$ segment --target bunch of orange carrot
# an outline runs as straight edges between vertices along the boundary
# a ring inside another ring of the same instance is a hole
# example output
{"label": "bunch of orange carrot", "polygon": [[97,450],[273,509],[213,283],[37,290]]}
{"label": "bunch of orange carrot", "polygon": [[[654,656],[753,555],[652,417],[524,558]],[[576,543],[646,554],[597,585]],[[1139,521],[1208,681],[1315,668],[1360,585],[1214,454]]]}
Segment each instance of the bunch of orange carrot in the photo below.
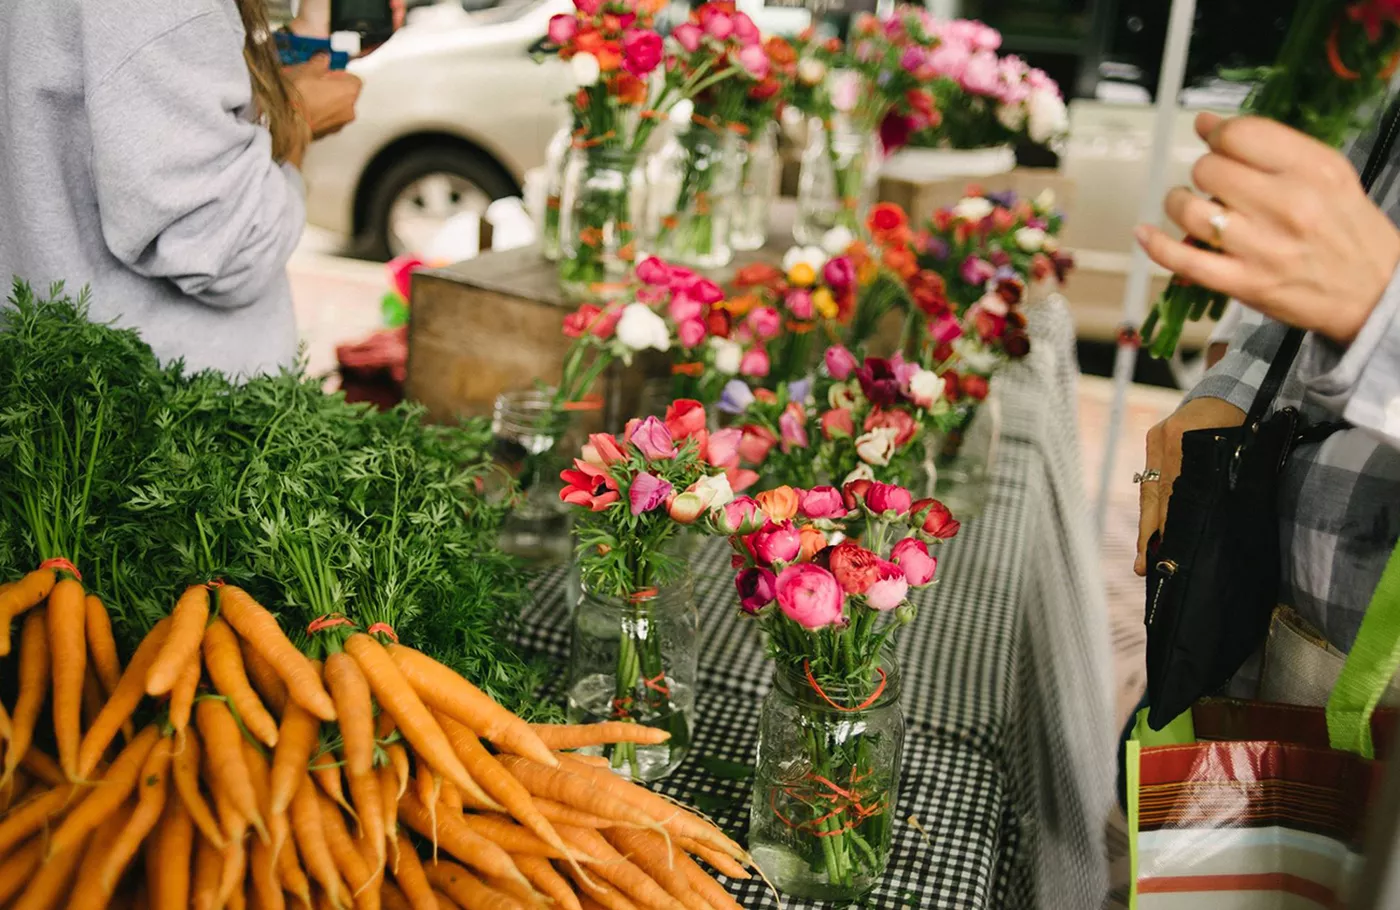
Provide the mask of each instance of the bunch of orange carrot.
{"label": "bunch of orange carrot", "polygon": [[[708,821],[569,750],[617,742],[657,743],[666,733],[622,722],[582,726],[527,724],[445,665],[394,641],[388,629],[369,635],[344,620],[321,625],[312,638],[324,661],[313,661],[293,644],[273,615],[237,586],[191,586],[120,667],[103,606],[75,581],[43,568],[0,591],[0,654],[9,653],[9,620],[24,613],[19,645],[20,690],[12,711],[0,715],[6,748],[0,795],[0,906],[31,910],[54,908],[376,908],[522,910],[553,904],[571,910],[736,910],[738,905],[692,856],[724,875],[747,878],[748,855]],[[48,692],[57,760],[31,744]]]}

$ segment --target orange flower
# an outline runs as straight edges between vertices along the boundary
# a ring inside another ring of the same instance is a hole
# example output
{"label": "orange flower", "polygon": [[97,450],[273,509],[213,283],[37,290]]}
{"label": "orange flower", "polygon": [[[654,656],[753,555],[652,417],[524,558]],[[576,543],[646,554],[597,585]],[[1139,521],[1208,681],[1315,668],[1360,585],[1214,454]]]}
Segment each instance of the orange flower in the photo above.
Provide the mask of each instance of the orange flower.
{"label": "orange flower", "polygon": [[579,88],[575,96],[574,103],[575,108],[581,111],[586,111],[590,105],[590,99],[588,91],[584,88]]}
{"label": "orange flower", "polygon": [[918,271],[918,265],[911,251],[903,247],[895,247],[885,250],[883,257],[883,264],[902,278],[907,279]]}
{"label": "orange flower", "polygon": [[609,91],[623,105],[641,105],[647,100],[647,86],[643,81],[629,73],[619,72],[609,80]]}
{"label": "orange flower", "polygon": [[811,525],[805,525],[800,528],[800,535],[801,547],[798,561],[808,562],[827,545],[827,539],[821,530]]}
{"label": "orange flower", "polygon": [[795,490],[791,486],[784,485],[758,494],[755,498],[759,506],[770,519],[775,522],[780,522],[789,520],[796,516],[799,506],[799,498]]}
{"label": "orange flower", "polygon": [[781,68],[796,63],[797,58],[796,52],[788,42],[779,36],[772,36],[764,44],[771,63]]}
{"label": "orange flower", "polygon": [[867,226],[874,237],[878,240],[891,235],[902,229],[907,229],[908,219],[903,209],[897,204],[884,202],[873,205],[867,217]]}
{"label": "orange flower", "polygon": [[606,42],[600,49],[596,55],[599,63],[600,71],[604,73],[611,73],[621,68],[622,56],[620,48],[616,42]]}
{"label": "orange flower", "polygon": [[595,29],[591,28],[582,30],[575,36],[573,50],[577,53],[588,53],[596,55],[601,51],[605,43],[603,35]]}
{"label": "orange flower", "polygon": [[713,305],[716,308],[723,309],[735,317],[741,317],[760,304],[759,300],[753,293],[734,296]]}

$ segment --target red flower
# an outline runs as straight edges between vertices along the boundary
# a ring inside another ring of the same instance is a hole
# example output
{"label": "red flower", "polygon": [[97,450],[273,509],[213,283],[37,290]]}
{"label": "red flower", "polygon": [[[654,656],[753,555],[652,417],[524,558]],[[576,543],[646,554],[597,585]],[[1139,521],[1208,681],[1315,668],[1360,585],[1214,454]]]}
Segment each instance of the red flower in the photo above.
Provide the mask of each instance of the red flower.
{"label": "red flower", "polygon": [[752,288],[758,288],[776,291],[783,288],[785,284],[784,276],[781,270],[767,263],[760,263],[751,264],[740,268],[733,277],[731,284],[735,289]]}
{"label": "red flower", "polygon": [[782,84],[776,77],[770,76],[752,86],[747,93],[750,98],[757,101],[765,101],[777,94],[782,89]]}
{"label": "red flower", "polygon": [[892,233],[908,226],[907,216],[902,208],[896,204],[890,203],[878,203],[871,208],[867,218],[867,226],[877,240]]}
{"label": "red flower", "polygon": [[832,548],[828,555],[828,567],[846,593],[853,595],[863,594],[878,579],[882,560],[874,553],[854,543],[846,541]]}
{"label": "red flower", "polygon": [[602,468],[584,461],[575,459],[575,468],[562,471],[560,475],[567,485],[561,490],[560,497],[563,502],[588,508],[594,512],[602,511],[621,499],[617,484],[609,474]]}
{"label": "red flower", "polygon": [[621,314],[620,309],[611,308],[605,311],[592,304],[583,304],[579,309],[565,317],[562,332],[568,337],[576,339],[588,333],[604,339],[612,337]]}
{"label": "red flower", "polygon": [[960,523],[952,517],[950,510],[936,499],[920,499],[912,504],[909,514],[922,521],[921,528],[924,533],[939,539],[948,539],[954,537],[960,529]]}
{"label": "red flower", "polygon": [[974,374],[967,374],[962,377],[962,388],[963,394],[972,399],[978,401],[984,400],[989,392],[989,384],[987,378]]}
{"label": "red flower", "polygon": [[1354,21],[1362,25],[1370,42],[1375,42],[1380,39],[1384,24],[1388,22],[1400,24],[1400,4],[1393,0],[1361,0],[1348,8],[1348,15]]}
{"label": "red flower", "polygon": [[731,317],[727,311],[720,309],[712,309],[707,315],[705,321],[707,331],[710,336],[721,338],[728,338],[731,330]]}
{"label": "red flower", "polygon": [[872,481],[861,479],[845,484],[842,490],[843,502],[848,511],[856,509],[863,503],[868,492],[873,485]]}
{"label": "red flower", "polygon": [[907,288],[912,300],[921,311],[932,318],[948,310],[948,302],[945,282],[941,275],[933,271],[925,269],[919,271],[908,280]]}
{"label": "red flower", "polygon": [[991,221],[993,229],[1003,233],[1009,231],[1016,223],[1016,219],[1012,211],[1004,207],[998,206],[993,211],[991,217]]}
{"label": "red flower", "polygon": [[917,424],[908,412],[900,409],[886,410],[877,407],[871,411],[864,423],[864,431],[869,431],[878,427],[886,427],[894,429],[897,434],[895,442],[897,446],[903,446],[914,437],[917,431]]}
{"label": "red flower", "polygon": [[926,118],[932,118],[936,112],[934,99],[931,93],[923,89],[909,89],[905,95],[906,102],[912,110]]}
{"label": "red flower", "polygon": [[877,407],[888,407],[897,401],[900,393],[899,382],[892,365],[888,359],[870,357],[856,371],[856,376],[866,398]]}
{"label": "red flower", "polygon": [[664,422],[666,428],[678,443],[699,435],[706,430],[706,414],[704,406],[701,402],[690,399],[681,399],[673,402],[667,407]]}
{"label": "red flower", "polygon": [[663,44],[661,36],[651,30],[633,29],[625,34],[622,41],[623,57],[623,65],[629,73],[639,77],[649,75],[660,63],[662,58]]}

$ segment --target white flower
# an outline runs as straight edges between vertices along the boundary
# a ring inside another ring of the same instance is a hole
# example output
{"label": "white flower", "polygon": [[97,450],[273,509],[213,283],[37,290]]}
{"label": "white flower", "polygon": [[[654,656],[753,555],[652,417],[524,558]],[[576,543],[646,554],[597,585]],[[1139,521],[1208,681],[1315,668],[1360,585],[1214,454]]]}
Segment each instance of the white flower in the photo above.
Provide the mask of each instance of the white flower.
{"label": "white flower", "polygon": [[997,317],[1005,317],[1009,310],[1007,303],[1002,297],[994,292],[988,292],[981,298],[975,304],[979,309]]}
{"label": "white flower", "polygon": [[1013,104],[998,104],[996,111],[996,117],[999,123],[1008,130],[1014,133],[1019,133],[1024,127],[1027,115],[1024,103],[1017,102]]}
{"label": "white flower", "polygon": [[836,226],[827,231],[822,239],[821,244],[826,254],[833,257],[842,255],[847,251],[856,238],[852,231],[844,226]]}
{"label": "white flower", "polygon": [[1043,242],[1042,248],[1044,252],[1052,254],[1058,251],[1060,247],[1058,239],[1052,235],[1047,235]]}
{"label": "white flower", "polygon": [[1037,195],[1033,201],[1033,206],[1036,212],[1043,214],[1047,214],[1052,211],[1056,201],[1056,197],[1053,189],[1046,187]]}
{"label": "white flower", "polygon": [[911,398],[919,407],[927,409],[943,396],[945,382],[942,377],[930,370],[921,369],[912,376],[909,383],[909,394]]}
{"label": "white flower", "polygon": [[797,76],[800,81],[808,85],[816,85],[822,82],[826,75],[826,65],[818,59],[808,57],[800,60],[797,65]]}
{"label": "white flower", "polygon": [[575,55],[571,60],[572,72],[576,86],[581,88],[591,86],[597,83],[601,74],[600,64],[596,56],[586,52],[582,52]]}
{"label": "white flower", "polygon": [[828,394],[828,403],[833,408],[854,408],[861,402],[863,395],[856,380],[852,380],[842,383],[834,383],[830,388]]}
{"label": "white flower", "polygon": [[1017,245],[1023,252],[1034,253],[1042,249],[1045,244],[1046,232],[1042,229],[1030,227],[1022,227],[1015,232],[1014,238]]}
{"label": "white flower", "polygon": [[895,451],[898,431],[891,427],[876,427],[856,439],[856,453],[866,465],[884,466],[888,464]]}
{"label": "white flower", "polygon": [[983,197],[976,196],[962,198],[952,210],[955,217],[965,221],[978,222],[991,215],[995,207],[991,201]]}
{"label": "white flower", "polygon": [[690,99],[681,99],[670,109],[669,118],[672,124],[683,126],[690,124],[694,111],[694,102]]}
{"label": "white flower", "polygon": [[966,370],[985,376],[990,376],[994,374],[1001,362],[1001,358],[994,352],[990,350],[975,339],[964,336],[953,343],[954,350],[962,363],[960,371]]}
{"label": "white flower", "polygon": [[1068,129],[1067,107],[1056,91],[1045,89],[1033,90],[1027,101],[1028,119],[1028,135],[1033,142],[1044,145],[1062,136]]}
{"label": "white flower", "polygon": [[660,351],[668,351],[670,346],[670,335],[665,320],[644,304],[635,302],[625,306],[616,328],[616,338],[631,351],[639,351],[650,348]]}
{"label": "white flower", "polygon": [[874,481],[875,477],[872,468],[867,464],[861,463],[846,476],[841,483],[843,487],[846,485],[858,480]]}
{"label": "white flower", "polygon": [[830,95],[833,106],[838,113],[848,113],[854,110],[860,99],[862,92],[862,81],[860,75],[853,71],[842,71],[832,75]]}
{"label": "white flower", "polygon": [[735,497],[726,474],[721,474],[704,477],[694,483],[693,491],[699,495],[706,508],[713,509],[720,508],[731,502]]}
{"label": "white flower", "polygon": [[743,347],[739,343],[726,339],[713,337],[709,340],[713,350],[713,360],[715,368],[721,374],[731,376],[738,375],[743,355]]}
{"label": "white flower", "polygon": [[815,246],[794,246],[787,251],[782,260],[782,265],[784,272],[790,272],[796,265],[808,264],[816,273],[820,273],[828,258],[822,248]]}

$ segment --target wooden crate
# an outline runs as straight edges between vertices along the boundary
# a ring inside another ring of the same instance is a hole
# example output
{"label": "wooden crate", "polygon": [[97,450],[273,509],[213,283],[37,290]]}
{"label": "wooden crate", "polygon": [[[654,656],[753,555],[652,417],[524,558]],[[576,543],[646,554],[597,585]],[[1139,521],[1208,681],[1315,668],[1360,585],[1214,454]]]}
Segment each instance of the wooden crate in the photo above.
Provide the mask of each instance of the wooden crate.
{"label": "wooden crate", "polygon": [[955,204],[963,195],[968,184],[975,183],[990,192],[1014,191],[1019,196],[1032,199],[1045,189],[1053,189],[1057,207],[1065,212],[1067,220],[1072,217],[1074,197],[1074,184],[1057,170],[1042,168],[1018,168],[1006,173],[978,178],[957,178],[922,182],[882,178],[879,183],[878,199],[899,204],[909,215],[912,223],[917,225],[925,221],[939,208]]}

